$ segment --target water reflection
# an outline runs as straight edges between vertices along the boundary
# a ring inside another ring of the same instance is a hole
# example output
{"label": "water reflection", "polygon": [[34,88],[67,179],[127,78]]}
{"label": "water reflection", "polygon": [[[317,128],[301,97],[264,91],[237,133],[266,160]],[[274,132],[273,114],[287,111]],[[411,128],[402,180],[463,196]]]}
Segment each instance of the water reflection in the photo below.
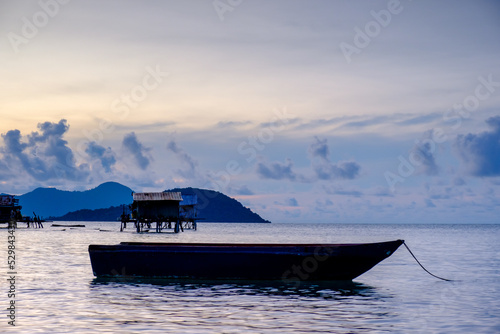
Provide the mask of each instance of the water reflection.
{"label": "water reflection", "polygon": [[92,318],[113,319],[113,326],[131,325],[130,320],[136,321],[137,331],[140,326],[165,319],[163,323],[157,324],[174,332],[199,333],[253,333],[257,332],[276,333],[331,333],[370,333],[374,331],[387,332],[398,316],[386,301],[393,298],[377,288],[364,284],[353,282],[309,282],[299,285],[277,281],[224,281],[156,279],[122,278],[96,278],[89,282],[88,300],[96,311]]}
{"label": "water reflection", "polygon": [[240,280],[236,282],[233,280],[190,280],[160,279],[148,278],[112,277],[110,278],[95,278],[90,283],[91,290],[98,288],[108,287],[113,288],[126,288],[127,286],[140,287],[155,287],[159,289],[196,292],[198,290],[204,293],[209,290],[212,294],[254,295],[269,296],[299,296],[308,297],[331,298],[337,299],[356,296],[357,297],[364,297],[372,299],[380,299],[389,298],[390,296],[384,295],[375,288],[365,284],[349,281],[313,282],[301,282],[299,286],[294,283],[288,283],[280,281],[244,280]]}

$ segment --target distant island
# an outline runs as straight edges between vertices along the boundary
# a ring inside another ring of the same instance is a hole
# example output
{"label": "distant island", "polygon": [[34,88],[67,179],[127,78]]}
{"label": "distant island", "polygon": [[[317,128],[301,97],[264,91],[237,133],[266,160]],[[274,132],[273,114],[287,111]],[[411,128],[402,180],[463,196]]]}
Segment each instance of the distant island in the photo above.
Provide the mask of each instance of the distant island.
{"label": "distant island", "polygon": [[66,213],[67,214],[57,217],[49,216],[46,220],[59,221],[117,221],[121,215],[123,211],[123,206],[112,206],[108,208],[96,209],[93,210],[89,209],[83,209]]}
{"label": "distant island", "polygon": [[[53,188],[38,188],[29,193],[19,196],[20,203],[23,215],[30,215],[34,212],[45,219],[56,221],[117,221],[125,208],[132,203],[132,189],[115,182],[106,182],[93,189],[84,191],[64,191]],[[196,194],[198,198],[198,216],[201,222],[263,223],[270,223],[248,208],[244,206],[238,201],[220,192],[204,189],[188,187],[190,188],[178,188],[166,190],[180,192],[184,195],[189,194]]]}
{"label": "distant island", "polygon": [[19,203],[22,207],[22,215],[32,215],[34,212],[42,218],[62,216],[70,212],[85,209],[92,210],[97,209],[108,208],[112,206],[119,206],[132,203],[132,195],[133,190],[117,182],[106,182],[92,189],[83,191],[65,191],[54,188],[38,188],[26,194],[19,196]]}

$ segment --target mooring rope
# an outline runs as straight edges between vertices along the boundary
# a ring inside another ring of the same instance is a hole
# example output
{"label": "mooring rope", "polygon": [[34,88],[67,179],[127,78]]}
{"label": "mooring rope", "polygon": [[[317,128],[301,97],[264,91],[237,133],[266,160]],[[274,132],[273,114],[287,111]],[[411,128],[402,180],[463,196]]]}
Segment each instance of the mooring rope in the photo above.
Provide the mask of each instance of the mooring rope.
{"label": "mooring rope", "polygon": [[443,278],[435,275],[428,271],[419,261],[407,245],[406,242],[403,242],[404,245],[409,252],[416,261],[424,271],[425,271],[432,276],[441,280],[448,281],[454,281],[452,280]]}

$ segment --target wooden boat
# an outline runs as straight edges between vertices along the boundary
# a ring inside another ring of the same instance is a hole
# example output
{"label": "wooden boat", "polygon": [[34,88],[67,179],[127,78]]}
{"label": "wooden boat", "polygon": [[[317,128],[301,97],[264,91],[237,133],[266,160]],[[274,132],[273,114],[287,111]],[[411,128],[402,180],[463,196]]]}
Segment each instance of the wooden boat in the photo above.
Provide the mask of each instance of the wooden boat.
{"label": "wooden boat", "polygon": [[51,227],[85,227],[85,225],[81,224],[52,224]]}
{"label": "wooden boat", "polygon": [[396,240],[387,242],[355,244],[227,244],[205,243],[158,243],[124,242],[117,245],[89,245],[89,252],[93,273],[97,277],[110,277],[114,276],[203,279],[211,280],[216,279],[277,280],[288,282],[300,281],[351,280],[364,273],[389,256],[405,241]]}

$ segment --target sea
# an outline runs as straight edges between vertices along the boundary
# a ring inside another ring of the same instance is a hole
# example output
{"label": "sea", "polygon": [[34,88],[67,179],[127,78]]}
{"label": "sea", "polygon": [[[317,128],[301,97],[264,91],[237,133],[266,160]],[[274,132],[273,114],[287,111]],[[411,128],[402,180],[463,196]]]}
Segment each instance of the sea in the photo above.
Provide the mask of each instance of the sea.
{"label": "sea", "polygon": [[[132,229],[120,232],[120,222],[78,222],[86,227],[52,227],[50,222],[46,222],[43,229],[21,228],[9,233],[8,229],[0,229],[1,286],[0,303],[0,333],[228,333],[496,333],[500,333],[500,225],[451,225],[311,224],[279,224],[199,223],[197,231],[189,230],[179,233],[137,233]],[[199,281],[135,279],[98,279],[93,276],[88,253],[88,244],[116,244],[123,241],[158,242],[311,243],[352,243],[388,241],[401,238],[425,268],[434,275],[451,280],[445,281],[432,276],[423,270],[403,245],[392,255],[366,273],[349,282],[301,283],[242,281]],[[60,224],[77,224],[73,222],[56,222]]]}

